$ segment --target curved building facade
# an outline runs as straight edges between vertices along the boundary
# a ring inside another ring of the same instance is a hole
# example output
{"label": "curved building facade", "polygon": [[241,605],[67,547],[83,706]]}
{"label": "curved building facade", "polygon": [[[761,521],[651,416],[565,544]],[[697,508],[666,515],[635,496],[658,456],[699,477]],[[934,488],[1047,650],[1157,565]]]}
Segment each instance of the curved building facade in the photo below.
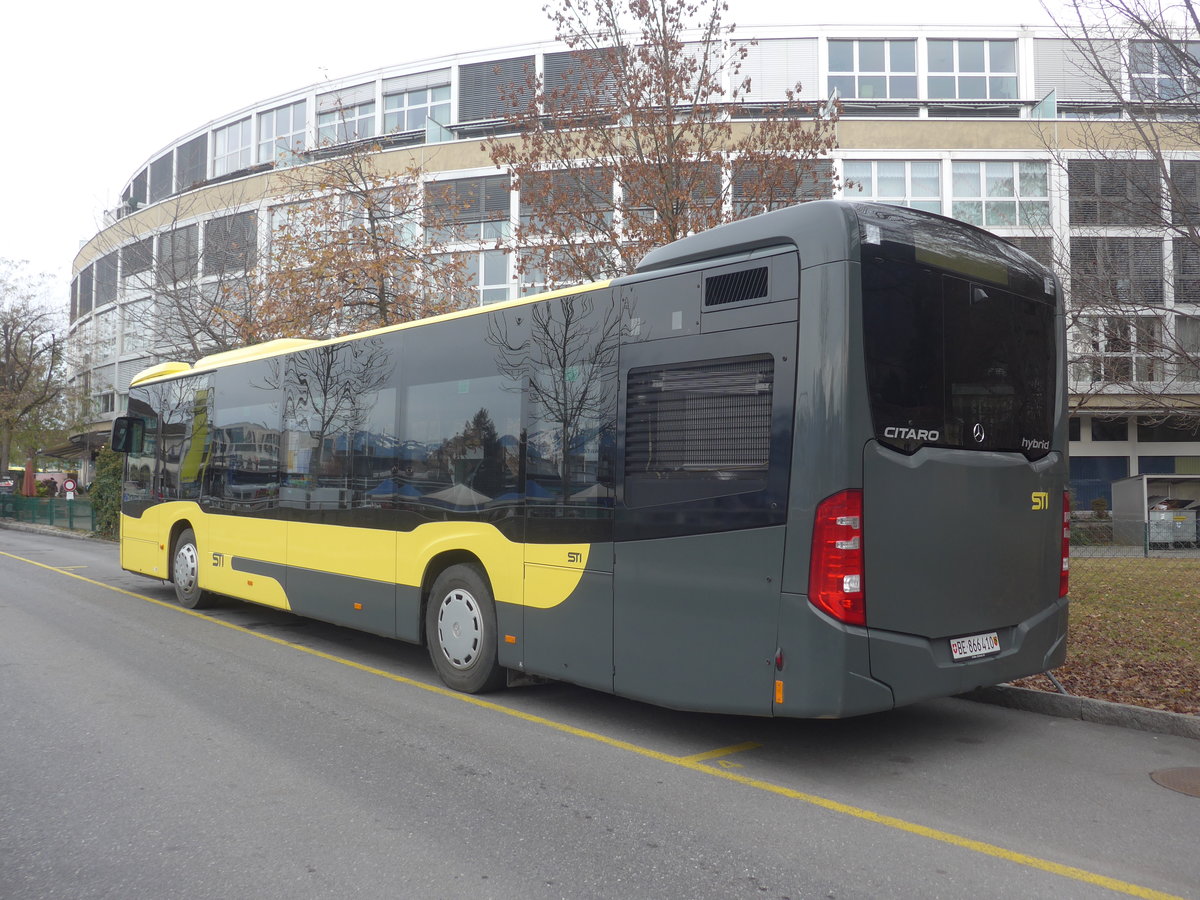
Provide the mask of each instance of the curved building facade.
{"label": "curved building facade", "polygon": [[[1110,495],[1112,480],[1141,473],[1200,473],[1200,446],[1194,435],[1142,417],[1134,393],[1099,386],[1118,379],[1193,395],[1200,373],[1172,370],[1145,350],[1150,342],[1170,339],[1200,349],[1200,258],[1172,234],[1165,190],[1151,185],[1157,208],[1133,202],[1160,173],[1131,146],[1098,156],[1087,135],[1089,123],[1120,117],[1120,107],[1058,30],[1014,27],[823,26],[809,29],[758,29],[741,69],[751,82],[747,110],[782,103],[797,81],[803,85],[802,99],[819,103],[835,93],[844,105],[829,169],[854,188],[854,196],[929,210],[987,227],[1058,270],[1080,306],[1082,275],[1105,269],[1114,291],[1132,292],[1157,312],[1153,317],[1080,314],[1071,337],[1084,360],[1073,366],[1072,480],[1079,509]],[[187,309],[268,253],[273,231],[290,199],[287,176],[367,139],[380,167],[400,171],[419,166],[426,181],[460,181],[474,201],[459,219],[472,239],[455,249],[470,256],[471,302],[490,303],[524,291],[512,255],[494,247],[521,217],[521,200],[481,147],[481,138],[504,130],[503,91],[535,71],[551,81],[572,66],[573,56],[560,44],[544,43],[403,64],[296,90],[231,112],[178,137],[131,170],[118,207],[105,212],[105,226],[88,240],[74,260],[70,304],[75,386],[88,399],[98,441],[108,420],[122,410],[130,378],[140,370],[176,355],[201,355],[213,346],[188,323]],[[1200,184],[1200,153],[1182,150],[1171,157],[1173,180]],[[1127,85],[1161,76],[1161,67],[1115,72]]]}

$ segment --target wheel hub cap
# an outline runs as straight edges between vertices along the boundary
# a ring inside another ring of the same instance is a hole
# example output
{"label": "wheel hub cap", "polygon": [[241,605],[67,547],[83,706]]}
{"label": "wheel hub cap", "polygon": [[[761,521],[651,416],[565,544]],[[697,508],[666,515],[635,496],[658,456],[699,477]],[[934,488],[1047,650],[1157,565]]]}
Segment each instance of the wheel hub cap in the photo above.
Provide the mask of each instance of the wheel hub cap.
{"label": "wheel hub cap", "polygon": [[450,665],[458,669],[468,668],[476,661],[482,638],[482,623],[478,604],[472,594],[465,590],[455,588],[442,599],[438,615],[438,639],[441,650]]}

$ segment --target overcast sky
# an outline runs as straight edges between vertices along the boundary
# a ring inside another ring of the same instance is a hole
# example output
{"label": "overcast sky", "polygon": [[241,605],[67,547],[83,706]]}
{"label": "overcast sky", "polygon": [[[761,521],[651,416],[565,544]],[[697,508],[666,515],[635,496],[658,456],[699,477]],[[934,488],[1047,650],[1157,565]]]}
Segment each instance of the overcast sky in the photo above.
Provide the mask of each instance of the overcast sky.
{"label": "overcast sky", "polygon": [[[215,0],[189,6],[154,0],[116,0],[89,4],[12,3],[5,9],[0,49],[0,106],[3,114],[0,166],[8,181],[0,194],[0,258],[28,260],[34,270],[52,274],[65,296],[74,254],[98,229],[103,209],[115,207],[122,187],[143,162],[174,139],[212,119],[292,89],[398,63],[549,39],[554,35],[539,0],[397,0],[342,3],[295,0],[285,3]],[[747,38],[755,25],[869,24],[1050,24],[1038,0],[1012,0],[996,5],[960,0],[843,0],[837,4],[769,0],[729,0],[728,20]]]}

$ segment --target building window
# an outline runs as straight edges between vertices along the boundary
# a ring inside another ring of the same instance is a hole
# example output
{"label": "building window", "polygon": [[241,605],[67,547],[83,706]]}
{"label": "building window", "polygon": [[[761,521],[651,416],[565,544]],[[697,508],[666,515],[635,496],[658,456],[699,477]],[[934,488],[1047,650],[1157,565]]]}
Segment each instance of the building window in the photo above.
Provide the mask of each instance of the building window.
{"label": "building window", "polygon": [[1093,237],[1076,237],[1071,239],[1071,276],[1072,292],[1076,302],[1083,305],[1091,303],[1161,305],[1163,301],[1163,243],[1157,238]]}
{"label": "building window", "polygon": [[1093,416],[1091,420],[1091,441],[1128,441],[1128,420],[1124,418],[1116,419],[1106,419]]}
{"label": "building window", "polygon": [[524,106],[528,93],[528,75],[534,71],[534,56],[523,57],[464,65],[459,69],[459,118],[462,122],[501,118],[514,101],[518,108]]}
{"label": "building window", "polygon": [[454,136],[448,127],[450,120],[450,85],[437,86],[384,94],[384,129],[385,133],[422,131],[426,141],[430,143],[453,140]]}
{"label": "building window", "polygon": [[299,154],[304,151],[306,144],[306,101],[301,101],[265,112],[259,114],[258,154],[257,158],[259,163],[274,163],[278,165],[291,165],[295,163]]}
{"label": "building window", "polygon": [[79,273],[78,282],[77,313],[81,316],[90,312],[92,308],[93,292],[93,266],[89,265]]}
{"label": "building window", "polygon": [[1073,457],[1069,461],[1069,475],[1071,492],[1076,510],[1089,510],[1093,508],[1093,500],[1104,499],[1106,508],[1112,509],[1112,499],[1111,490],[1112,482],[1128,476],[1128,456]]}
{"label": "building window", "polygon": [[96,315],[94,322],[93,344],[94,362],[103,362],[115,356],[117,344],[117,319],[118,313],[115,308]]}
{"label": "building window", "polygon": [[153,266],[153,238],[151,237],[127,245],[120,250],[121,279],[124,281],[146,272]]}
{"label": "building window", "polygon": [[951,99],[970,100],[974,99],[1009,100],[1017,98],[1018,88],[1016,54],[1017,42],[1013,40],[952,40],[930,39],[928,43],[928,95],[930,99]]}
{"label": "building window", "polygon": [[204,245],[203,260],[204,274],[209,276],[241,271],[251,268],[255,261],[257,230],[257,219],[253,211],[211,219],[204,224]]}
{"label": "building window", "polygon": [[251,119],[247,118],[214,132],[214,176],[220,176],[247,168],[251,163]]}
{"label": "building window", "polygon": [[1005,238],[1015,246],[1049,269],[1054,269],[1055,265],[1052,240],[1048,237],[1013,236]]}
{"label": "building window", "polygon": [[104,305],[115,301],[117,293],[118,271],[118,252],[114,251],[98,259],[95,264],[95,284],[94,305],[98,308]]}
{"label": "building window", "polygon": [[94,406],[97,414],[105,414],[114,412],[115,408],[115,393],[112,391],[108,391],[94,396]]}
{"label": "building window", "polygon": [[176,150],[175,177],[175,191],[184,191],[205,181],[207,177],[207,134],[202,134],[179,146]]}
{"label": "building window", "polygon": [[757,162],[737,160],[733,163],[730,175],[731,198],[735,215],[740,218],[814,199],[826,199],[832,196],[833,166],[830,160],[813,160],[789,172],[781,171],[778,167],[768,166],[764,177],[762,168]]}
{"label": "building window", "polygon": [[122,325],[121,329],[122,353],[140,352],[150,348],[153,340],[153,307],[150,299],[143,299],[124,304],[122,308]]}
{"label": "building window", "polygon": [[322,146],[334,145],[375,136],[375,102],[370,100],[319,113],[318,118],[318,143]]}
{"label": "building window", "polygon": [[158,281],[165,285],[171,285],[190,280],[196,276],[198,260],[198,226],[189,225],[166,232],[158,236]]}
{"label": "building window", "polygon": [[1130,41],[1130,91],[1137,100],[1178,100],[1190,97],[1197,88],[1193,78],[1197,61],[1200,57],[1200,41],[1183,41],[1168,43],[1149,41]]}
{"label": "building window", "polygon": [[430,236],[435,240],[504,240],[509,236],[510,200],[509,177],[504,175],[430,182],[426,187],[426,207],[430,210],[433,228]]}
{"label": "building window", "polygon": [[1175,344],[1176,368],[1179,380],[1191,383],[1200,383],[1200,318],[1180,315],[1175,317]]}
{"label": "building window", "polygon": [[1137,433],[1138,441],[1147,443],[1168,442],[1192,442],[1197,440],[1200,433],[1200,421],[1192,417],[1180,416],[1163,421],[1152,419],[1139,418],[1137,426]]}
{"label": "building window", "polygon": [[463,254],[465,276],[467,284],[475,288],[475,304],[484,305],[509,299],[509,254],[501,250],[485,250],[478,252],[470,252]]}
{"label": "building window", "polygon": [[174,189],[173,176],[173,162],[174,156],[173,152],[168,152],[151,162],[149,169],[149,203],[155,203],[171,195]]}
{"label": "building window", "polygon": [[1148,160],[1110,159],[1082,159],[1068,161],[1070,219],[1072,225],[1143,224],[1159,224],[1162,220],[1161,203],[1162,199],[1161,182],[1156,164]]}
{"label": "building window", "polygon": [[1153,383],[1163,381],[1163,365],[1158,357],[1161,350],[1161,321],[1152,317],[1108,316],[1091,316],[1081,318],[1074,330],[1076,349],[1072,375],[1077,382],[1105,385],[1127,385],[1133,383]]}
{"label": "building window", "polygon": [[836,90],[843,99],[916,99],[917,91],[915,40],[830,40],[828,44],[829,56],[829,92]]}
{"label": "building window", "polygon": [[851,160],[844,163],[844,177],[847,182],[852,182],[857,186],[846,189],[847,199],[875,200],[941,214],[941,164],[936,161],[871,161]]}
{"label": "building window", "polygon": [[952,165],[952,179],[953,193],[952,214],[955,218],[978,226],[995,227],[1033,227],[1049,225],[1049,211],[1047,163],[1043,161],[989,162],[956,161]]}

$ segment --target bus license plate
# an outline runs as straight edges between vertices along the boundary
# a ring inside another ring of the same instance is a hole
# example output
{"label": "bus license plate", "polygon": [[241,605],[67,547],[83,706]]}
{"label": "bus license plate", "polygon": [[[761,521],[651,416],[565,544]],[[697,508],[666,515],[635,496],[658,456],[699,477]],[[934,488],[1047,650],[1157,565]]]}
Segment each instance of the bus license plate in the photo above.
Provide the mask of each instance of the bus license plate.
{"label": "bus license plate", "polygon": [[950,639],[950,646],[953,659],[958,660],[988,655],[1000,651],[1000,644],[997,631],[983,634]]}

